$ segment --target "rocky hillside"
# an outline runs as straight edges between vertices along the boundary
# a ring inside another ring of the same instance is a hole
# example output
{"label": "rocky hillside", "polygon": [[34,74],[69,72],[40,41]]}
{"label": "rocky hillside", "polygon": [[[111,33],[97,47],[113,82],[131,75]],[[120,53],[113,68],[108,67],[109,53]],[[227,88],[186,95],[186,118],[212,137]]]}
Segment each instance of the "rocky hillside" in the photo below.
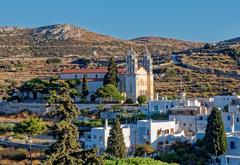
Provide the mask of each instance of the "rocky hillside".
{"label": "rocky hillside", "polygon": [[55,25],[52,25],[34,28],[24,28],[26,29],[15,27],[0,27],[0,57],[56,57],[56,56],[60,57],[72,55],[78,55],[87,57],[98,54],[100,57],[105,56],[113,55],[118,56],[122,56],[127,50],[131,45],[138,51],[142,50],[145,43],[149,46],[150,51],[160,51],[163,53],[167,53],[184,49],[191,48],[199,47],[203,43],[188,42],[184,41],[165,38],[153,37],[143,37],[131,40],[130,41],[114,38],[113,37],[92,32],[82,28],[66,24],[59,24]]}

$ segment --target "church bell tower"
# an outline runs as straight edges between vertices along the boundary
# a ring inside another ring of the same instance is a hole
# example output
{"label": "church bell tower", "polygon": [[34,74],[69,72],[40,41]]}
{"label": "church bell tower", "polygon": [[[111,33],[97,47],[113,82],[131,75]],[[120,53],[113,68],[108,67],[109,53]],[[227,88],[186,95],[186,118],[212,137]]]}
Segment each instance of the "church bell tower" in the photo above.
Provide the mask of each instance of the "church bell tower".
{"label": "church bell tower", "polygon": [[138,61],[136,57],[137,55],[134,51],[131,45],[131,48],[127,55],[126,60],[127,75],[133,75],[137,72],[138,66]]}

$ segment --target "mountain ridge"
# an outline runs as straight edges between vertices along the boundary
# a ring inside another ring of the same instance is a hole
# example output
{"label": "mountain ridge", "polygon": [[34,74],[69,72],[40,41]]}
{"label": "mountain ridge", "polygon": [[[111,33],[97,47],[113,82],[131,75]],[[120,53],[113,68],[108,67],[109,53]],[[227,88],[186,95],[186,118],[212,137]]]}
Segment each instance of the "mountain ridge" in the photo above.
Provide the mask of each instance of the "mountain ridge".
{"label": "mountain ridge", "polygon": [[[142,50],[145,44],[149,47],[150,51],[159,50],[164,53],[168,53],[179,50],[191,48],[195,48],[203,45],[203,43],[197,42],[185,41],[176,39],[151,36],[140,37],[133,39],[127,40],[121,39],[107,35],[101,34],[87,30],[87,29],[68,24],[55,24],[53,25],[49,25],[31,28],[21,28],[14,26],[0,27],[0,57],[18,56],[37,57],[42,57],[57,56],[59,57],[71,55],[73,54],[81,56],[91,56],[93,51],[97,51],[100,56],[122,56],[131,45],[138,51]],[[144,38],[144,42],[142,41]]]}

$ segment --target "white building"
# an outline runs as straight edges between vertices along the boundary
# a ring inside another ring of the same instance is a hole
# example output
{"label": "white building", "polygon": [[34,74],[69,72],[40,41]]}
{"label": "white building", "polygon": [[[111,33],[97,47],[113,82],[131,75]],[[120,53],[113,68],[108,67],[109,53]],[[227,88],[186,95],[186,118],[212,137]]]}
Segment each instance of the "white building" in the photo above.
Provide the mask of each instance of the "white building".
{"label": "white building", "polygon": [[[183,139],[185,133],[181,132],[177,132],[178,130],[178,125],[174,122],[176,121],[160,121],[144,120],[140,120],[135,124],[133,124],[121,125],[122,131],[123,131],[124,139],[125,144],[129,151],[130,151],[134,150],[134,146],[137,144],[150,144],[152,147],[157,148],[161,145],[164,144],[168,144],[171,142],[175,142],[176,140]],[[97,147],[99,148],[101,152],[105,151],[107,146],[107,141],[111,127],[109,127],[107,123],[105,123],[105,127],[100,127],[92,128],[90,132],[85,133],[84,137],[80,138],[80,140],[83,144],[83,148],[88,149]]]}
{"label": "white building", "polygon": [[199,107],[201,106],[201,102],[199,100],[195,99],[189,99],[185,100],[157,100],[149,101],[148,104],[141,107],[142,112],[147,113],[152,113],[157,112],[162,113],[166,113],[170,110],[177,107],[192,107],[194,106]]}
{"label": "white building", "polygon": [[172,108],[182,105],[184,103],[180,100],[155,100],[153,101],[149,101],[147,105],[143,105],[141,108],[141,111],[146,114],[151,113],[159,112],[162,113],[166,113]]}
{"label": "white building", "polygon": [[213,106],[217,107],[218,108],[223,109],[223,108],[231,103],[233,99],[239,99],[240,97],[240,96],[236,95],[220,95],[222,96],[218,95],[220,96],[214,96],[214,101]]}
{"label": "white building", "polygon": [[206,121],[207,116],[209,113],[206,107],[202,106],[183,106],[181,107],[176,107],[171,109],[169,119],[175,119],[179,124],[179,129],[184,130],[185,134],[189,136],[191,136],[195,134],[200,130],[205,130],[207,123],[207,119]]}
{"label": "white building", "polygon": [[235,132],[237,133],[228,133],[227,135],[227,139],[228,149],[224,154],[219,157],[221,160],[221,165],[239,165],[240,163],[240,133],[238,132],[239,133]]}
{"label": "white building", "polygon": [[225,128],[226,133],[227,132],[231,132],[232,126],[233,123],[234,125],[234,130],[236,131],[240,131],[240,113],[236,112],[223,112],[221,113]]}
{"label": "white building", "polygon": [[[83,146],[85,149],[89,149],[98,147],[100,152],[104,152],[106,150],[107,146],[107,142],[109,134],[111,127],[108,126],[107,122],[105,122],[105,126],[103,127],[96,127],[91,129],[91,132],[87,132],[83,138],[80,138],[80,142],[81,141]],[[130,126],[128,125],[121,125],[122,130],[124,138],[124,141],[127,148],[131,147],[130,146]]]}
{"label": "white building", "polygon": [[220,156],[221,161],[221,165],[236,165],[240,164],[240,132],[235,130],[235,120],[234,113],[232,113],[230,120],[231,121],[230,128],[229,132],[227,133],[226,133],[228,148],[226,152]]}

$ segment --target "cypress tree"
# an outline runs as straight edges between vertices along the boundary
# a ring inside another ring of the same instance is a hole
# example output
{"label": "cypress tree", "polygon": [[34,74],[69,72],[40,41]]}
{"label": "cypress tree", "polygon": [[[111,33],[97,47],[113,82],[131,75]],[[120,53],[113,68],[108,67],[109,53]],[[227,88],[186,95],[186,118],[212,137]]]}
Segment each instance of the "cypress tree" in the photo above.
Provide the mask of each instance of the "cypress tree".
{"label": "cypress tree", "polygon": [[87,80],[86,75],[83,76],[82,85],[82,99],[86,100],[86,98],[89,93],[88,88],[88,84]]}
{"label": "cypress tree", "polygon": [[[54,124],[51,129],[52,131],[52,135],[56,138],[56,142],[50,146],[49,150],[46,152],[47,158],[44,163],[47,165],[66,165],[64,164],[70,165],[89,164],[88,162],[91,158],[86,159],[84,155],[85,151],[81,151],[80,147],[78,134],[78,130],[77,126],[73,123],[79,113],[77,108],[75,104],[73,103],[72,98],[77,92],[76,88],[71,88],[68,83],[61,80],[55,80],[50,82],[49,88],[50,89],[50,96],[48,100],[50,104],[54,105],[55,109],[49,115],[57,119],[58,119]],[[98,160],[95,153],[88,156],[97,161]],[[100,162],[95,164],[101,164]]]}
{"label": "cypress tree", "polygon": [[110,131],[107,144],[107,148],[106,152],[113,156],[120,158],[124,158],[126,155],[126,148],[124,140],[124,137],[122,131],[121,125],[119,120],[118,117],[115,121],[113,126]]}
{"label": "cypress tree", "polygon": [[115,60],[112,56],[109,60],[108,67],[108,72],[105,74],[103,82],[103,85],[111,84],[117,87],[118,87],[118,79],[117,70],[117,66],[115,62]]}
{"label": "cypress tree", "polygon": [[224,153],[227,149],[227,145],[226,134],[224,128],[224,124],[222,120],[221,114],[219,110],[217,108],[213,107],[213,108],[210,115],[208,117],[208,121],[205,133],[204,142],[205,140],[205,146],[208,152],[214,156],[218,156]]}

